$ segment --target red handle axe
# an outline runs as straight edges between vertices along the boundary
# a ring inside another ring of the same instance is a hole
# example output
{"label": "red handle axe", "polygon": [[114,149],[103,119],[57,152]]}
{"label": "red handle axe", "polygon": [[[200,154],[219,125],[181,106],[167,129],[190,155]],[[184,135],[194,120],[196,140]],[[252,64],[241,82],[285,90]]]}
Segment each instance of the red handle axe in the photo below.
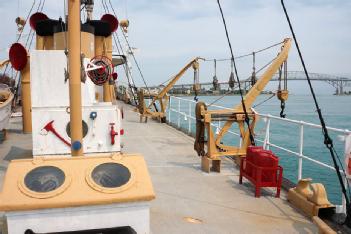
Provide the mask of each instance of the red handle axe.
{"label": "red handle axe", "polygon": [[68,146],[71,147],[71,144],[67,141],[57,132],[53,126],[53,124],[54,120],[51,121],[45,125],[46,126],[42,129],[44,129],[48,132],[51,132],[64,143]]}

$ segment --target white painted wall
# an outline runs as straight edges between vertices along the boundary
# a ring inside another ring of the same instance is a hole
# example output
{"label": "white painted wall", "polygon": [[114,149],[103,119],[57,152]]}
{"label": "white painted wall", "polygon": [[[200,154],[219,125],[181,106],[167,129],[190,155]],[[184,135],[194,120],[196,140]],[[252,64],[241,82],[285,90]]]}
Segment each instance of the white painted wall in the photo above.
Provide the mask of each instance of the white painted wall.
{"label": "white painted wall", "polygon": [[[35,50],[31,52],[30,63],[31,68],[30,72],[31,86],[32,116],[32,124],[33,156],[61,154],[70,154],[70,147],[65,144],[51,132],[47,132],[43,130],[44,126],[51,121],[54,120],[53,126],[58,133],[70,143],[70,139],[66,132],[66,127],[69,122],[69,85],[69,81],[65,82],[64,71],[67,65],[67,59],[64,51],[56,50],[45,51],[43,50]],[[82,101],[82,118],[88,125],[88,135],[83,138],[83,145],[84,153],[94,153],[115,152],[120,151],[120,135],[115,136],[115,144],[111,144],[110,130],[111,128],[110,123],[114,123],[114,130],[119,133],[121,128],[121,116],[120,111],[117,106],[110,103],[101,102],[97,103],[95,99],[95,93],[96,87],[87,76],[86,83],[81,83]],[[97,117],[94,121],[89,118],[91,112],[97,112]],[[90,60],[86,58],[85,63]]]}
{"label": "white painted wall", "polygon": [[[83,107],[82,118],[88,125],[88,134],[83,139],[83,148],[85,153],[108,152],[116,152],[121,150],[120,143],[120,134],[115,137],[115,144],[111,145],[110,129],[111,129],[110,123],[115,123],[114,128],[116,132],[120,133],[121,124],[121,117],[120,110],[114,105],[110,104],[103,106],[104,103],[100,103],[95,105]],[[58,133],[70,143],[70,139],[66,132],[66,127],[69,122],[69,113],[67,113],[66,108],[61,107],[47,108],[46,107],[38,108],[33,107],[32,112],[33,126],[32,124],[33,150],[33,155],[35,156],[57,154],[70,154],[70,147],[65,144],[51,132],[47,132],[43,129],[46,124],[53,120],[54,120],[53,126]],[[95,120],[90,119],[90,113],[94,111],[98,114]]]}
{"label": "white painted wall", "polygon": [[[67,60],[66,56],[62,50],[33,50],[30,55],[30,69],[31,89],[32,91],[31,95],[32,107],[63,107],[69,106],[69,81],[65,82],[64,72],[67,65]],[[87,76],[86,83],[81,83],[82,101],[82,106],[95,104],[95,86]],[[89,58],[84,60],[90,60]]]}
{"label": "white painted wall", "polygon": [[37,233],[60,232],[107,228],[129,226],[133,228],[138,234],[148,234],[150,231],[150,219],[149,202],[136,202],[134,203],[114,204],[108,205],[62,208],[26,211],[10,212],[5,213],[8,229],[8,234],[23,234],[28,228]]}

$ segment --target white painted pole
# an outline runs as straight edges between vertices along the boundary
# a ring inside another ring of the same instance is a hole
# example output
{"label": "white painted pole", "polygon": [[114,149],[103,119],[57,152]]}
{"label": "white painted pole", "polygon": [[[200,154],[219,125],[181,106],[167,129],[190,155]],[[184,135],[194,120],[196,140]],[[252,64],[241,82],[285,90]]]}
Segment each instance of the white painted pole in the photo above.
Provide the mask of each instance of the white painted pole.
{"label": "white painted pole", "polygon": [[170,96],[169,104],[168,111],[168,121],[170,125],[171,123],[171,110],[172,98],[174,97]]}
{"label": "white painted pole", "polygon": [[180,128],[180,99],[178,99],[178,128]]}
{"label": "white painted pole", "polygon": [[191,132],[191,102],[188,102],[188,134],[192,133]]}
{"label": "white painted pole", "polygon": [[302,178],[302,166],[303,158],[302,160],[303,153],[304,137],[304,126],[302,122],[300,125],[300,135],[299,150],[298,167],[298,180],[301,180]]}
{"label": "white painted pole", "polygon": [[270,119],[271,118],[267,117],[266,130],[265,137],[263,145],[263,148],[268,150],[269,149],[269,145],[270,131]]}
{"label": "white painted pole", "polygon": [[[346,186],[347,188],[347,180],[349,180],[348,182],[351,183],[351,174],[349,170],[350,167],[351,169],[351,165],[348,164],[351,163],[351,134],[347,134],[349,135],[345,136],[345,146],[344,148],[345,162],[344,166],[347,178],[344,179],[345,188]],[[342,202],[343,212],[346,213],[346,201],[344,196],[342,194]]]}

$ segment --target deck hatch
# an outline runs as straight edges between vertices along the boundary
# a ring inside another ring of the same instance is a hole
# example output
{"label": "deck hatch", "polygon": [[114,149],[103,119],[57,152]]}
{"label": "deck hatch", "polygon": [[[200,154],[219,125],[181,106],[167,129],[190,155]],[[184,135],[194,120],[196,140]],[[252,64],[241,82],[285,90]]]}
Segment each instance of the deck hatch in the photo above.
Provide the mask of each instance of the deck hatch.
{"label": "deck hatch", "polygon": [[117,163],[104,163],[99,165],[94,168],[91,174],[91,176],[94,182],[99,185],[106,188],[117,188],[122,186],[128,183],[129,179],[130,181],[131,174],[128,168],[121,164]]}
{"label": "deck hatch", "polygon": [[52,166],[42,166],[34,169],[27,173],[24,179],[24,183],[27,188],[33,192],[44,193],[56,190],[58,188],[63,184],[65,180],[65,176],[64,172],[60,169],[56,167]]}

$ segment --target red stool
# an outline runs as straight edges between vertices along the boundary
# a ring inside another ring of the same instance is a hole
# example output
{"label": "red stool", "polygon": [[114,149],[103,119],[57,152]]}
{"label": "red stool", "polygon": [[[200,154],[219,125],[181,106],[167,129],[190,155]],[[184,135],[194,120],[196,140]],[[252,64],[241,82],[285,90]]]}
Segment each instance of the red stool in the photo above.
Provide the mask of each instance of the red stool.
{"label": "red stool", "polygon": [[276,187],[277,189],[276,197],[280,197],[280,193],[282,181],[283,169],[282,167],[278,165],[279,159],[270,151],[257,147],[248,147],[247,157],[241,160],[240,170],[239,183],[242,184],[242,177],[244,177],[248,180],[255,185],[255,197],[260,197],[260,191],[262,187]]}

